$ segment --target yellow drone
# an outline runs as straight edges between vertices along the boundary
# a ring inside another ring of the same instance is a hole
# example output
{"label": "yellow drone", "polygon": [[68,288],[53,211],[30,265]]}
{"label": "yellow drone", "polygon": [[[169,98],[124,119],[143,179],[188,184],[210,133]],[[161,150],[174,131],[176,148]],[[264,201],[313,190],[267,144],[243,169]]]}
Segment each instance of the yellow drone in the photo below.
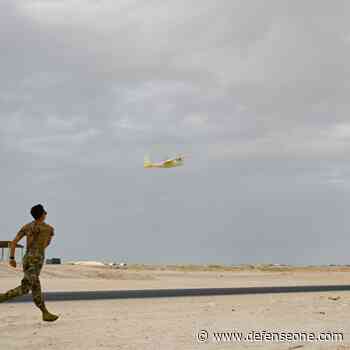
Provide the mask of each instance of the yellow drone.
{"label": "yellow drone", "polygon": [[179,166],[182,166],[184,161],[184,157],[181,155],[179,155],[174,158],[171,158],[164,161],[158,163],[154,163],[150,161],[149,157],[146,156],[144,160],[144,168],[171,168]]}

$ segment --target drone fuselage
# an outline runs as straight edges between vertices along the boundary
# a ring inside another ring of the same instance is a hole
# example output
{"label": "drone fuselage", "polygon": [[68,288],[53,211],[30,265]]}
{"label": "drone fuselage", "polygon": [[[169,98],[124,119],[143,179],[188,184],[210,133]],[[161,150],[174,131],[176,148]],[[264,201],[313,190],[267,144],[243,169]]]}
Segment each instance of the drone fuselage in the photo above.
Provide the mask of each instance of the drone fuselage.
{"label": "drone fuselage", "polygon": [[178,159],[170,159],[163,162],[157,163],[153,163],[149,161],[145,161],[144,164],[144,168],[171,168],[181,166],[183,165],[183,159],[182,159],[176,158]]}

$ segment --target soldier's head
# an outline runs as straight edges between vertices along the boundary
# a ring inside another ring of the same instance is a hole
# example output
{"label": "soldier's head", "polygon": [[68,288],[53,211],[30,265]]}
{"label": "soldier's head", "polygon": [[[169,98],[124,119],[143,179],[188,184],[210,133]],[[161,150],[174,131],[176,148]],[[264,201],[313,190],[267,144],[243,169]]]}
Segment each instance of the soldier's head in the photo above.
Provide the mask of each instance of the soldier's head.
{"label": "soldier's head", "polygon": [[41,204],[40,204],[33,206],[31,209],[31,214],[36,221],[44,222],[46,218],[47,213],[44,208]]}

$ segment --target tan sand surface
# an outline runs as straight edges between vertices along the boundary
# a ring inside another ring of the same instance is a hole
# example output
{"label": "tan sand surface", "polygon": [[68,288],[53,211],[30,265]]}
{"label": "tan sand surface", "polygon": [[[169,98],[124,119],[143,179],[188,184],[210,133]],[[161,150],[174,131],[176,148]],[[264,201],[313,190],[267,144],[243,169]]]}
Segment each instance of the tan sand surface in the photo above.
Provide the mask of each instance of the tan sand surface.
{"label": "tan sand surface", "polygon": [[[30,303],[10,304],[0,304],[0,350],[35,349],[71,350],[116,349],[180,349],[327,349],[350,350],[350,292],[275,294],[146,299],[48,302],[49,309],[61,315],[59,320],[53,324],[41,322],[39,311]],[[109,268],[65,265],[57,266],[46,265],[42,273],[42,283],[45,291],[123,289],[212,287],[234,287],[286,285],[335,284],[350,284],[350,272],[349,268],[289,269],[281,271],[238,269],[229,272],[224,269],[210,269],[142,268],[120,270]],[[246,334],[252,331],[281,332],[313,332],[317,335],[321,332],[343,332],[344,340],[337,342],[279,342],[275,341],[255,342],[216,341],[212,332],[234,331]],[[17,285],[22,277],[21,269],[14,270],[0,263],[0,293]],[[197,333],[201,330],[208,330],[209,340],[203,344],[198,341]]]}

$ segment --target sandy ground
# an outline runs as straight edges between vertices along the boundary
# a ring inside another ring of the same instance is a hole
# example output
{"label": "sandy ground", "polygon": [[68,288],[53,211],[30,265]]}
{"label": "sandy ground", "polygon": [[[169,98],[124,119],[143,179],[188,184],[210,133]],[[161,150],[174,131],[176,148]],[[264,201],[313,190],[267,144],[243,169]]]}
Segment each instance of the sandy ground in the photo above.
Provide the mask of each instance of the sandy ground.
{"label": "sandy ground", "polygon": [[[55,324],[41,322],[40,314],[32,303],[11,304],[5,303],[0,305],[0,350],[35,349],[71,350],[114,349],[182,349],[329,349],[350,350],[350,292],[327,292],[325,293],[312,293],[245,295],[210,297],[198,297],[116,300],[51,302],[47,304],[51,311],[60,314],[60,318]],[[53,267],[46,265],[42,273],[42,283],[44,291],[167,288],[215,287],[231,287],[328,284],[350,284],[350,268],[335,268],[270,270],[238,269],[227,272],[223,269],[199,270],[194,269],[136,268],[125,270],[118,270],[110,268],[62,265]],[[314,332],[317,336],[322,332],[337,332],[343,334],[343,340],[322,342],[247,341],[219,340],[215,337],[214,332],[233,332],[242,332],[245,337],[253,331],[278,332]],[[22,275],[20,268],[14,270],[0,263],[0,293],[19,284]],[[209,339],[202,343],[197,339],[200,331],[202,336],[208,334]]]}

